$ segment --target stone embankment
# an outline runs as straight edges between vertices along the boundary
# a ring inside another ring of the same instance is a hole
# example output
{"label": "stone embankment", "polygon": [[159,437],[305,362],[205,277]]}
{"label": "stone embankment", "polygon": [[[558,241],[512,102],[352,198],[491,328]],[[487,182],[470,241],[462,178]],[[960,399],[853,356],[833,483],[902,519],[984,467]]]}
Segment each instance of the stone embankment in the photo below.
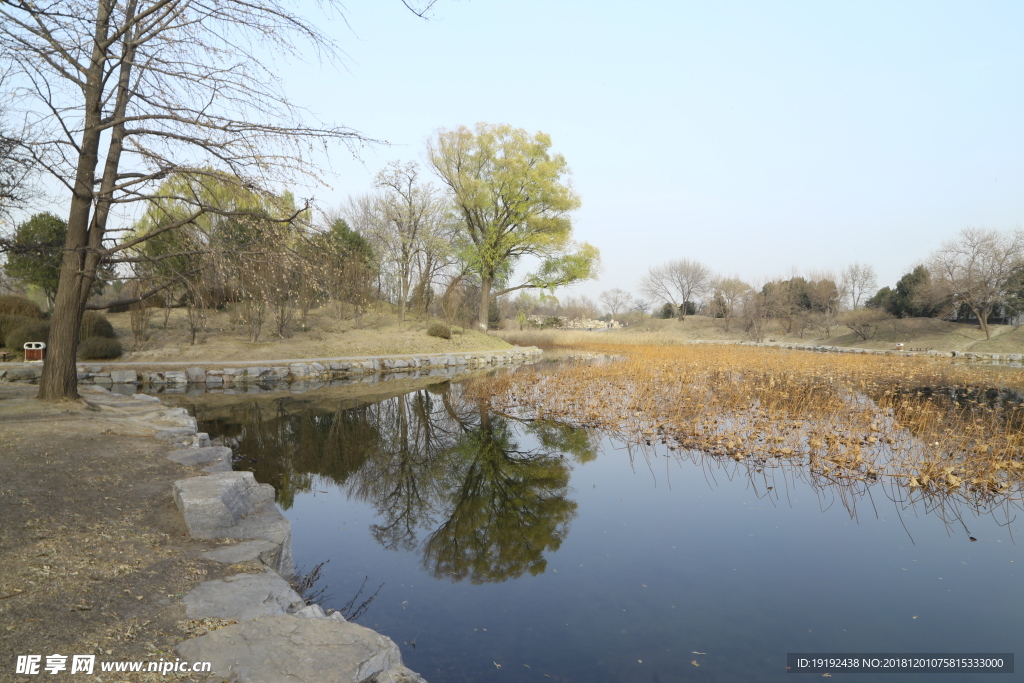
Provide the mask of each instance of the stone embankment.
{"label": "stone embankment", "polygon": [[[179,369],[148,365],[133,366],[125,363],[80,363],[78,367],[78,384],[122,388],[132,386],[148,391],[181,392],[190,387],[199,387],[209,391],[247,391],[255,388],[290,389],[302,391],[331,383],[363,382],[372,383],[383,377],[418,377],[427,376],[450,377],[470,370],[533,361],[543,353],[535,347],[516,347],[505,351],[427,354],[310,360],[276,363],[272,361],[233,363],[220,362],[190,365]],[[37,381],[41,374],[41,365],[29,363],[12,364],[0,368],[0,381]]]}
{"label": "stone embankment", "polygon": [[290,524],[275,503],[273,486],[257,483],[250,472],[231,472],[231,449],[211,445],[207,434],[198,432],[195,420],[181,409],[168,408],[156,397],[145,395],[123,396],[97,386],[83,388],[83,397],[96,408],[116,416],[138,436],[157,438],[169,444],[168,459],[207,473],[174,481],[173,498],[192,538],[220,541],[204,553],[204,558],[243,570],[226,578],[202,583],[182,598],[189,619],[220,619],[233,623],[177,645],[176,655],[187,662],[210,662],[216,679],[244,683],[269,683],[277,681],[340,683],[426,683],[420,676],[403,666],[398,646],[387,637],[346,620],[338,611],[328,614],[318,605],[309,605],[285,580],[293,575]]}
{"label": "stone embankment", "polygon": [[757,346],[809,351],[823,353],[840,353],[897,356],[922,356],[946,358],[955,358],[963,360],[979,362],[990,362],[1002,364],[1019,364],[1024,363],[1024,354],[1016,353],[986,353],[976,352],[903,349],[868,349],[864,348],[770,342],[758,342],[739,340],[694,340],[685,342],[687,344],[718,345],[726,344],[731,345]]}

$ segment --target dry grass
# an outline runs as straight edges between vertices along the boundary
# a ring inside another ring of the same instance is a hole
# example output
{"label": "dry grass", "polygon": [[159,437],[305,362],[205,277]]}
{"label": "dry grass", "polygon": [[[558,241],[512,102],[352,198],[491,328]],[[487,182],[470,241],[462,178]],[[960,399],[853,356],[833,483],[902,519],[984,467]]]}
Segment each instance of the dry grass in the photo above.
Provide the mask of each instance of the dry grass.
{"label": "dry grass", "polygon": [[[904,343],[907,347],[951,351],[1024,353],[1024,329],[1003,325],[991,325],[992,338],[988,341],[976,325],[949,322],[930,318],[893,319],[883,324],[871,341],[865,341],[843,326],[835,327],[831,337],[823,338],[809,328],[802,336],[786,334],[780,324],[770,324],[766,338],[780,343],[815,344],[874,349],[893,349],[896,343]],[[556,346],[570,346],[597,342],[636,345],[673,345],[696,341],[730,341],[749,340],[741,321],[733,320],[727,332],[722,321],[702,316],[688,316],[685,321],[673,319],[647,319],[636,325],[620,329],[589,332],[572,330],[506,330],[495,333],[508,342],[521,345]]]}
{"label": "dry grass", "polygon": [[599,428],[626,443],[643,447],[663,444],[683,457],[697,453],[722,460],[730,459],[759,472],[765,467],[805,467],[814,482],[857,488],[884,481],[898,498],[954,501],[980,509],[1020,499],[1024,466],[1024,373],[1013,369],[955,365],[931,358],[817,354],[768,348],[725,345],[635,346],[588,344],[582,349],[622,356],[614,362],[568,364],[552,372],[513,372],[474,381],[469,390],[496,409]]}
{"label": "dry grass", "polygon": [[305,329],[296,324],[283,338],[276,336],[269,321],[257,342],[249,342],[247,328],[234,320],[230,311],[213,311],[209,313],[205,329],[197,337],[197,343],[192,346],[185,309],[172,309],[165,328],[162,309],[155,312],[148,324],[149,340],[141,344],[134,344],[129,313],[107,314],[127,352],[118,360],[142,363],[157,363],[165,361],[229,362],[313,358],[328,358],[415,353],[436,353],[460,351],[480,351],[506,349],[510,346],[499,338],[473,331],[456,328],[450,340],[429,336],[426,331],[431,320],[410,315],[405,324],[398,326],[397,316],[386,310],[369,312],[358,319],[339,320],[331,307],[311,310]]}

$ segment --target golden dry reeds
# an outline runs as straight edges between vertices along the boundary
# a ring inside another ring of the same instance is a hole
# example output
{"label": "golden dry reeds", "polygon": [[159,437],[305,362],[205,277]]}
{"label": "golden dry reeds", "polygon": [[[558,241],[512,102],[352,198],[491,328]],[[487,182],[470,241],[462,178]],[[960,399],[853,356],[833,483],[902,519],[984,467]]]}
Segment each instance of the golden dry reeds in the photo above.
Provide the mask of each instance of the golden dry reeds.
{"label": "golden dry reeds", "polygon": [[599,429],[626,444],[664,446],[680,455],[697,452],[757,468],[782,466],[807,468],[812,481],[856,487],[882,482],[901,499],[957,500],[980,510],[1008,500],[1019,501],[1024,469],[1024,372],[1012,369],[957,365],[933,358],[819,353],[737,345],[628,346],[591,343],[575,345],[589,352],[615,354],[616,362],[564,364],[553,372],[512,372],[475,380],[468,390],[477,398],[489,401],[494,410],[555,419]]}

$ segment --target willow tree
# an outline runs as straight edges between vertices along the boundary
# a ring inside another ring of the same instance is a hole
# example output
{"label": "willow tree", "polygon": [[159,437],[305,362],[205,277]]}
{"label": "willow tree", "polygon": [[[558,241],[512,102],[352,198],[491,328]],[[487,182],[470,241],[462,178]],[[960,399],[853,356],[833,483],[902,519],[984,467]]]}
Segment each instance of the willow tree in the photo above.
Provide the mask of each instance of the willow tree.
{"label": "willow tree", "polygon": [[[128,237],[116,217],[135,212],[132,205],[154,201],[161,181],[180,171],[200,174],[209,167],[249,188],[271,190],[290,173],[316,173],[305,156],[313,146],[362,139],[353,129],[335,126],[315,127],[304,122],[304,112],[288,100],[281,80],[269,67],[270,55],[288,58],[309,48],[328,63],[340,58],[335,43],[311,20],[297,14],[285,0],[57,0],[40,4],[31,0],[0,1],[0,60],[11,65],[10,85],[0,99],[18,103],[34,135],[23,147],[69,191],[68,227],[47,355],[38,397],[54,401],[78,396],[75,360],[81,318],[101,262],[116,263],[124,252],[161,231]],[[195,202],[190,214],[160,227],[162,231],[177,230],[211,209]]]}
{"label": "willow tree", "polygon": [[[486,331],[491,298],[526,288],[552,289],[595,277],[599,261],[599,251],[590,244],[573,244],[571,212],[580,206],[580,200],[567,181],[569,170],[564,156],[550,153],[551,138],[542,132],[531,136],[526,131],[503,124],[491,125],[480,122],[473,131],[463,126],[453,130],[441,129],[428,146],[429,159],[436,173],[450,189],[468,241],[462,255],[470,270],[480,278],[481,287],[478,326]],[[539,257],[541,265],[517,284],[508,284],[517,262],[525,256]]]}

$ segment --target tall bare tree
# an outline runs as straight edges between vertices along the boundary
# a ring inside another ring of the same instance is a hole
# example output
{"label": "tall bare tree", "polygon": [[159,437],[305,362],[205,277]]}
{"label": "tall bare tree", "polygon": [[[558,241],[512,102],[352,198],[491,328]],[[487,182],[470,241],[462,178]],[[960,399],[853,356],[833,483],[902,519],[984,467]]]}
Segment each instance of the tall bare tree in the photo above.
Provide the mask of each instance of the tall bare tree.
{"label": "tall bare tree", "polygon": [[650,297],[670,303],[680,311],[680,318],[686,318],[686,302],[697,303],[696,299],[703,295],[710,285],[713,275],[710,269],[700,262],[689,259],[677,259],[660,266],[652,267],[642,279],[640,287],[642,292]]}
{"label": "tall bare tree", "polygon": [[731,318],[738,313],[744,297],[750,288],[749,284],[736,277],[719,277],[711,283],[715,298],[721,305],[721,315],[724,320],[725,332],[729,331]]}
{"label": "tall bare tree", "polygon": [[[315,23],[292,10],[283,0],[60,0],[41,4],[30,0],[7,0],[0,4],[0,57],[13,66],[12,87],[5,95],[22,104],[35,138],[23,147],[70,192],[65,256],[54,307],[48,357],[40,384],[39,397],[50,401],[77,397],[75,357],[81,318],[100,262],[112,262],[146,236],[128,238],[107,226],[110,219],[137,202],[151,201],[156,184],[174,172],[200,173],[209,168],[238,179],[244,186],[269,188],[283,176],[315,171],[303,154],[310,146],[358,139],[360,134],[346,127],[306,125],[303,111],[288,100],[281,81],[265,62],[267,54],[291,56],[310,46],[325,62],[340,58],[335,43]],[[163,227],[170,231],[213,209],[196,203],[191,215]]]}
{"label": "tall bare tree", "polygon": [[605,307],[613,319],[617,318],[619,313],[628,309],[632,301],[631,295],[627,292],[619,288],[615,288],[601,293],[599,300]]}
{"label": "tall bare tree", "polygon": [[1011,234],[992,229],[964,228],[955,238],[948,240],[931,256],[928,267],[933,279],[959,305],[966,305],[977,318],[980,329],[990,338],[988,319],[1007,293],[1007,286],[1016,273],[1024,264],[1024,231],[1019,229]]}
{"label": "tall bare tree", "polygon": [[854,262],[842,270],[840,285],[843,296],[849,298],[851,309],[856,310],[869,296],[877,290],[877,277],[874,269],[871,265]]}
{"label": "tall bare tree", "polygon": [[438,269],[447,263],[446,253],[452,253],[451,230],[445,230],[453,224],[444,195],[434,185],[421,181],[419,165],[414,162],[392,162],[377,175],[374,185],[380,192],[374,205],[379,215],[375,222],[372,237],[379,246],[381,258],[390,263],[397,283],[399,306],[399,320],[403,323],[411,291],[418,272],[420,297],[425,298],[432,279]]}

